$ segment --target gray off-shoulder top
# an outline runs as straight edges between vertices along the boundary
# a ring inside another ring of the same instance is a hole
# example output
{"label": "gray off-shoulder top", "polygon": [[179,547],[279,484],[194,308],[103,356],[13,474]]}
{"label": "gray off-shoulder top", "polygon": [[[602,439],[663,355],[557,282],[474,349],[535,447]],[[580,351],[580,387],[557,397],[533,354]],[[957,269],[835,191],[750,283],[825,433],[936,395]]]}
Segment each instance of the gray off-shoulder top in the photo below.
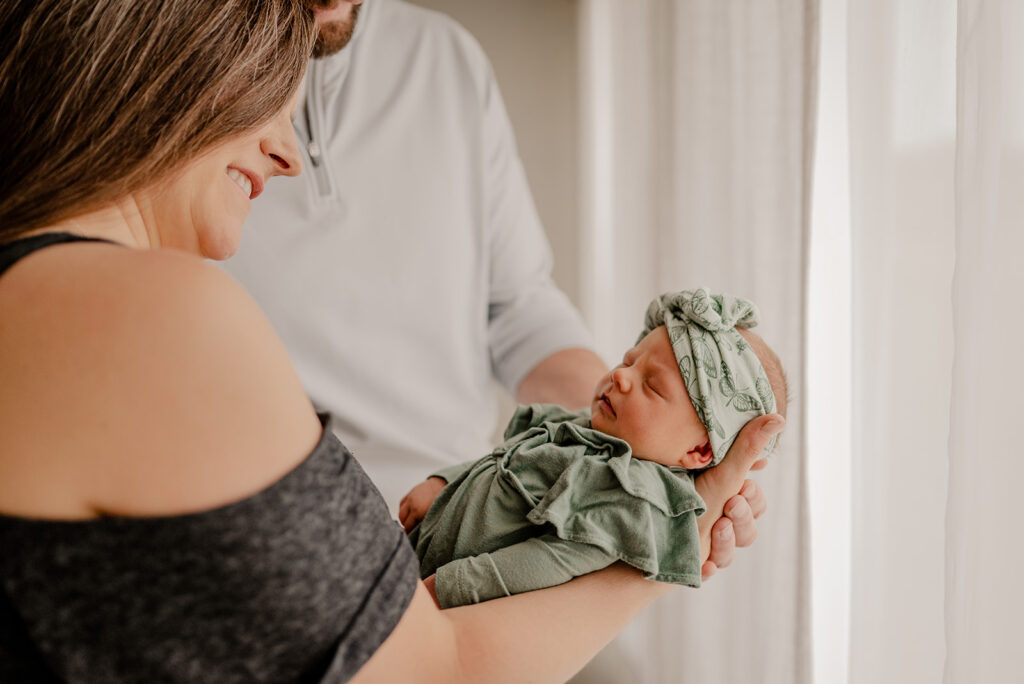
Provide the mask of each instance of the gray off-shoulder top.
{"label": "gray off-shoulder top", "polygon": [[[39,520],[0,515],[0,682],[343,682],[352,677],[393,630],[411,600],[418,576],[417,560],[400,527],[390,518],[385,502],[351,454],[334,436],[322,415],[323,435],[312,453],[287,475],[253,496],[219,508],[191,514],[162,517],[108,517],[79,521]],[[12,263],[12,249],[21,256],[53,243],[76,241],[73,236],[55,241],[52,233],[34,245],[11,243],[0,247],[0,273]]]}

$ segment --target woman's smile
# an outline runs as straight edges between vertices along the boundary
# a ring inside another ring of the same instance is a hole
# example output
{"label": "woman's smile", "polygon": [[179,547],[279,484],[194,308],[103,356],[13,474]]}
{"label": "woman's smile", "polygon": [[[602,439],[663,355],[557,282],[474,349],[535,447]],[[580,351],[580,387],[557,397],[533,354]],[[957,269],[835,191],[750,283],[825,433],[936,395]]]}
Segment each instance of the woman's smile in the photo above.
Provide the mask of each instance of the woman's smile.
{"label": "woman's smile", "polygon": [[246,199],[251,200],[253,199],[253,182],[248,176],[237,169],[227,167],[227,177],[234,181],[234,184],[238,185],[241,190],[246,194]]}

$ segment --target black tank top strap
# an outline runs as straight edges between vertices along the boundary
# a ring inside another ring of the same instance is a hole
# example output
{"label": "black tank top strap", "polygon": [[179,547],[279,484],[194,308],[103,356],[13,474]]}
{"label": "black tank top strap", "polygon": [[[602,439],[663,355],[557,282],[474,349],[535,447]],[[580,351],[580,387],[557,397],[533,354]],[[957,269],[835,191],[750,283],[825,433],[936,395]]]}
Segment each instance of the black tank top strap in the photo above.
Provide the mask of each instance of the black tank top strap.
{"label": "black tank top strap", "polygon": [[104,242],[115,244],[108,240],[97,238],[85,237],[63,232],[54,232],[52,233],[45,233],[0,244],[0,277],[7,270],[21,259],[38,250],[57,244],[77,242]]}

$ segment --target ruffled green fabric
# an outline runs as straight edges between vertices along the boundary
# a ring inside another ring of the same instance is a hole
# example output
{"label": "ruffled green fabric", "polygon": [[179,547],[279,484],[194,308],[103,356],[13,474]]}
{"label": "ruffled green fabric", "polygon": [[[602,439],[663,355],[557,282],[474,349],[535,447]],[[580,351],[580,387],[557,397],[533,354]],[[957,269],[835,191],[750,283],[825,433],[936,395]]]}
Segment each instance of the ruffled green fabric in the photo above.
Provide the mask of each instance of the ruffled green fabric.
{"label": "ruffled green fabric", "polygon": [[[563,581],[621,560],[641,570],[648,579],[694,586],[700,586],[699,540],[696,519],[705,510],[688,471],[633,458],[628,443],[590,428],[589,411],[571,412],[555,405],[519,407],[509,424],[506,441],[491,454],[475,462],[437,473],[450,481],[418,527],[409,536],[420,559],[423,578],[436,572],[439,599],[451,605],[509,594],[508,576],[524,567],[536,568],[538,580]],[[521,547],[523,554],[536,554],[536,544],[521,544],[532,538],[546,538],[575,544],[572,554],[559,553],[559,564],[579,565],[565,569],[565,575],[552,574],[546,564],[498,550]],[[543,588],[551,583],[531,584],[517,576],[514,583],[518,590]],[[459,587],[443,587],[445,577]]]}

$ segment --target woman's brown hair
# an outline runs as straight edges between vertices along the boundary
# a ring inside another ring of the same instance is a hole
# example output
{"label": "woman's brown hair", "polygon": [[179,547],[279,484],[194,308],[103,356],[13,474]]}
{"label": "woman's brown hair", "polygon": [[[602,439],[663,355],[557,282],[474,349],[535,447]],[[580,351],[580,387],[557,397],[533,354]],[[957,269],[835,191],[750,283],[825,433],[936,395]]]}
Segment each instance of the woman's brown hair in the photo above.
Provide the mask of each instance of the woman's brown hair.
{"label": "woman's brown hair", "polygon": [[115,199],[148,185],[223,140],[266,123],[281,110],[300,83],[316,34],[314,15],[298,0],[4,0],[0,5],[0,243]]}

